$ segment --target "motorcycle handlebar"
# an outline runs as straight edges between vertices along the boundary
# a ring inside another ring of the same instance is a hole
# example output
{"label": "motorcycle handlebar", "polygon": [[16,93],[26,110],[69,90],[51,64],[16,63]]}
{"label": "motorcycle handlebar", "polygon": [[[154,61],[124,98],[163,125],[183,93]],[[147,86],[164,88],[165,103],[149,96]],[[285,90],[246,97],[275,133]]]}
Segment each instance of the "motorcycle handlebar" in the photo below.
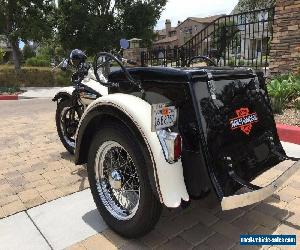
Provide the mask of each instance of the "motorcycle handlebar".
{"label": "motorcycle handlebar", "polygon": [[101,52],[97,54],[94,61],[94,72],[98,82],[105,86],[110,86],[109,84],[102,82],[97,72],[97,59],[100,57],[105,57],[116,62],[124,73],[126,77],[129,81],[130,82],[135,85],[139,85],[138,84],[133,78],[128,71],[124,66],[122,62],[126,62],[129,63],[129,60],[132,64],[133,61],[122,58],[122,56],[120,59],[112,54],[107,52]]}

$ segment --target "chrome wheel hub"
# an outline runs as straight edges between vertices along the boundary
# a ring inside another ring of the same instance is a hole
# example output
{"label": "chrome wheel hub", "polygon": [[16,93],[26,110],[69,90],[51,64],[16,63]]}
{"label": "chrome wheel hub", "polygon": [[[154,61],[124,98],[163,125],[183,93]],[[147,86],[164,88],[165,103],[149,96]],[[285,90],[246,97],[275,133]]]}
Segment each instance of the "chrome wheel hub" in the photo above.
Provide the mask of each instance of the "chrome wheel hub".
{"label": "chrome wheel hub", "polygon": [[107,210],[110,214],[119,220],[129,220],[135,215],[139,206],[140,198],[140,185],[138,173],[130,155],[125,149],[125,148],[118,143],[113,141],[106,141],[99,148],[96,155],[94,169],[97,188],[100,199]]}
{"label": "chrome wheel hub", "polygon": [[122,178],[123,180],[121,173],[117,170],[113,170],[110,175],[109,178],[109,183],[112,188],[116,190],[120,190],[122,187]]}

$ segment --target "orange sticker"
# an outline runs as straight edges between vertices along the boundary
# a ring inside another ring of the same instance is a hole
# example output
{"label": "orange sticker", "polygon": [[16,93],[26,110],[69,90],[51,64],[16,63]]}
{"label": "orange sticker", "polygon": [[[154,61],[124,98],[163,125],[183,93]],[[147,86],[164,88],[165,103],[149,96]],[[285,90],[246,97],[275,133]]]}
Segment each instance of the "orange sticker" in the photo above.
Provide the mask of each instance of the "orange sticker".
{"label": "orange sticker", "polygon": [[165,116],[169,115],[169,108],[168,107],[164,107],[162,110],[162,115]]}

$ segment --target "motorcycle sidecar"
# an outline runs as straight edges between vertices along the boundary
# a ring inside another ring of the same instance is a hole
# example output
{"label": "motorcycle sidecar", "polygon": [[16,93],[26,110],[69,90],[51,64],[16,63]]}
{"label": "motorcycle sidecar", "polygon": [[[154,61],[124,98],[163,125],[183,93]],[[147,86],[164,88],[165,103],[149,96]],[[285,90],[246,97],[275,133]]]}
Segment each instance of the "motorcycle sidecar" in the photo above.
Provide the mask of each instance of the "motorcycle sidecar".
{"label": "motorcycle sidecar", "polygon": [[[283,161],[287,158],[278,137],[272,111],[264,84],[252,70],[210,67],[202,68],[166,68],[151,67],[128,69],[130,75],[140,83],[141,89],[129,83],[121,70],[109,74],[109,82],[113,83],[109,90],[109,95],[98,99],[90,105],[81,120],[76,141],[75,160],[77,164],[88,163],[89,178],[94,199],[102,216],[115,231],[127,237],[136,237],[144,234],[151,230],[158,219],[160,212],[158,201],[168,207],[178,207],[182,202],[201,197],[209,191],[214,192],[221,202],[223,210],[233,209],[258,202],[273,194],[283,183],[299,169],[300,161],[295,163],[273,182],[262,188],[252,184],[251,181],[261,174]],[[241,194],[235,194],[243,186],[251,191]],[[127,170],[121,170],[125,164]]]}

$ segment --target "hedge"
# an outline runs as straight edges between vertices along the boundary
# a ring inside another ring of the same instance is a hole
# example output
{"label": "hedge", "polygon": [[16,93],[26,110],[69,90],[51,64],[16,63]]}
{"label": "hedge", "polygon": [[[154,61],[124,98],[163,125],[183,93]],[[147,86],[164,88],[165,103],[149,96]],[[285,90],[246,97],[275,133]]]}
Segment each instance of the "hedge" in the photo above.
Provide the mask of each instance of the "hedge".
{"label": "hedge", "polygon": [[71,75],[71,72],[63,72],[59,70],[52,71],[52,68],[46,67],[23,67],[19,73],[16,73],[13,67],[7,66],[0,66],[0,87],[44,87],[63,86],[67,86],[71,85],[70,79]]}
{"label": "hedge", "polygon": [[47,60],[42,58],[34,57],[30,57],[32,58],[28,58],[25,62],[26,67],[27,66],[40,67],[48,67],[50,66],[50,62]]}

